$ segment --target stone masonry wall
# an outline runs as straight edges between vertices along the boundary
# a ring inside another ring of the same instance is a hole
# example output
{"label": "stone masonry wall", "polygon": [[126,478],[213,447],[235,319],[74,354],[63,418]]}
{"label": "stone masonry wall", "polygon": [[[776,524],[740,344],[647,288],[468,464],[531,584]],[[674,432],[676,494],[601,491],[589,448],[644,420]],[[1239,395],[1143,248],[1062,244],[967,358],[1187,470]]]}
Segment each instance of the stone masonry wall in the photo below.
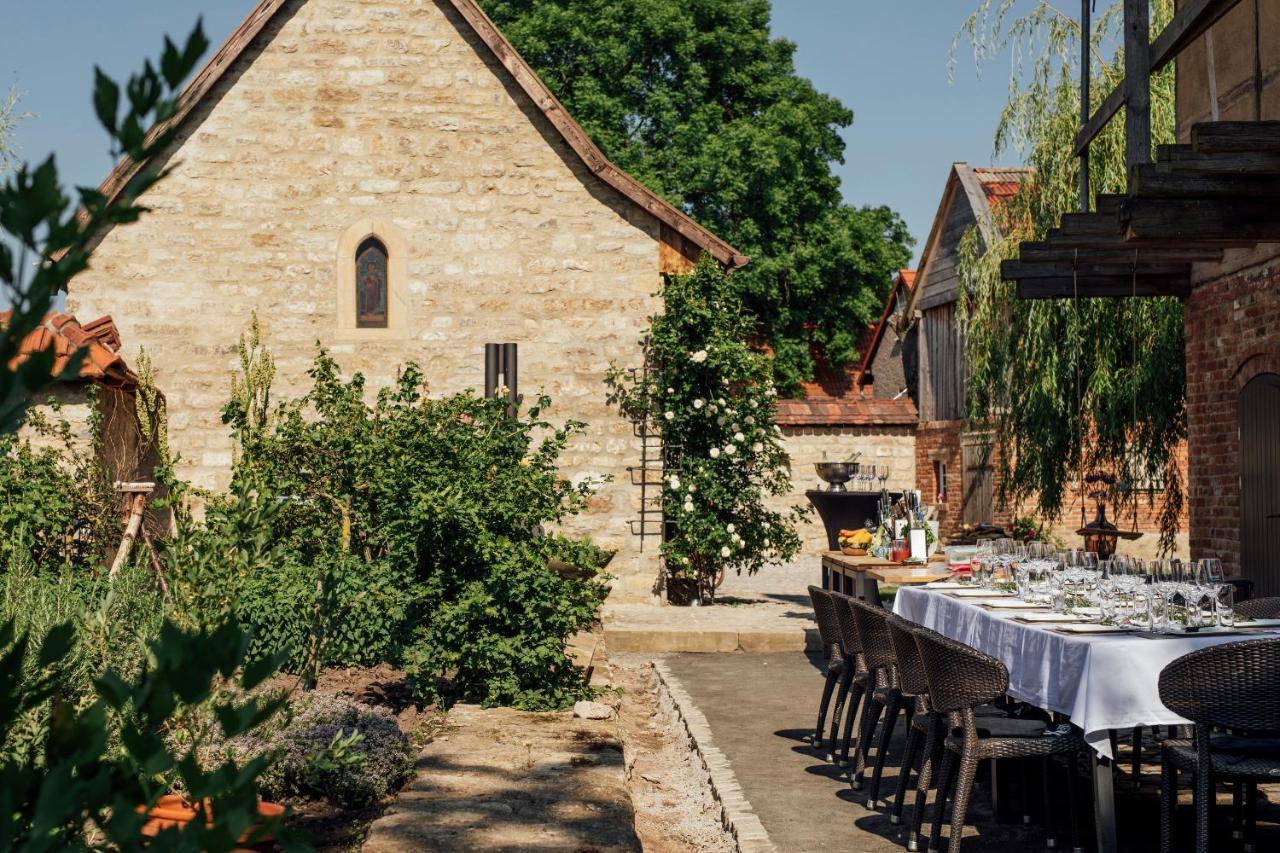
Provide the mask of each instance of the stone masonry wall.
{"label": "stone masonry wall", "polygon": [[1241,566],[1240,541],[1240,473],[1237,405],[1239,393],[1252,378],[1267,372],[1280,373],[1280,258],[1273,256],[1256,266],[1218,278],[1196,288],[1185,304],[1187,382],[1189,519],[1191,558],[1221,557],[1227,572],[1249,574],[1249,566]]}
{"label": "stone masonry wall", "polygon": [[[659,224],[591,175],[452,10],[429,0],[297,0],[273,20],[183,127],[174,155],[175,172],[142,200],[154,212],[105,236],[90,270],[71,283],[67,310],[116,318],[130,362],[145,345],[168,399],[173,447],[183,456],[182,474],[201,486],[219,488],[227,482],[232,447],[219,415],[236,368],[236,338],[256,310],[278,367],[276,398],[302,393],[317,341],[329,348],[347,372],[364,371],[371,391],[394,380],[398,366],[411,359],[422,365],[435,395],[483,386],[483,343],[513,341],[520,344],[520,389],[529,399],[542,388],[553,398],[552,419],[581,419],[589,426],[562,458],[566,477],[613,477],[592,501],[591,512],[569,526],[620,552],[611,567],[619,597],[647,596],[657,571],[649,548],[642,559],[628,527],[639,498],[625,471],[640,455],[630,425],[606,404],[605,374],[610,363],[639,364],[638,339],[657,307]],[[338,273],[352,258],[339,255],[339,243],[356,222],[369,219],[392,248],[403,246],[403,286],[391,309],[404,311],[402,327],[375,331],[340,329]]]}
{"label": "stone masonry wall", "polygon": [[[914,484],[916,477],[915,439],[912,426],[890,427],[795,427],[783,427],[784,446],[791,457],[792,490],[787,496],[772,500],[771,508],[779,510],[797,504],[808,507],[805,490],[826,487],[818,479],[812,463],[823,461],[837,461],[847,458],[854,450],[861,453],[860,459],[873,464],[890,466],[890,476],[885,485],[890,491],[908,488]],[[813,555],[826,550],[827,544],[823,526],[815,511],[800,528],[803,545],[802,555]]]}

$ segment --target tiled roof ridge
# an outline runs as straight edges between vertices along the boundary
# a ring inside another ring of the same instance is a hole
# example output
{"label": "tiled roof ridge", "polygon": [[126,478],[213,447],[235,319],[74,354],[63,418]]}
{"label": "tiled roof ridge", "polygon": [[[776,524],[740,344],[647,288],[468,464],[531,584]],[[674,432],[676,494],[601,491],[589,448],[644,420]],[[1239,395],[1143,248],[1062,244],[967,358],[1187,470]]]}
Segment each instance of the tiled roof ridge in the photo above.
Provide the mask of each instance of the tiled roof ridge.
{"label": "tiled roof ridge", "polygon": [[[19,354],[10,367],[16,367],[32,356],[47,351],[54,352],[53,376],[61,376],[73,356],[82,351],[84,355],[79,368],[78,378],[124,389],[136,389],[138,378],[118,353],[122,343],[119,333],[110,315],[105,315],[82,325],[74,315],[52,310],[45,315],[40,325],[25,336],[19,345]],[[0,311],[0,327],[6,325],[12,315],[12,310]]]}

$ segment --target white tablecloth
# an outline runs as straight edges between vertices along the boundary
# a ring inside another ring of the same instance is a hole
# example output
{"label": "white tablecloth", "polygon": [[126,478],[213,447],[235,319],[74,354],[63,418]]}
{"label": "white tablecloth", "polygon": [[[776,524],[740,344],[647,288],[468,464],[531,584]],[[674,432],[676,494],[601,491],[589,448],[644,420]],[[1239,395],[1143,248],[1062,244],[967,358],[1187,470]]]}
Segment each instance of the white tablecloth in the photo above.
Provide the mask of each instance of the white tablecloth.
{"label": "white tablecloth", "polygon": [[1149,639],[1129,634],[1065,635],[1048,630],[1042,626],[1013,621],[1007,613],[988,609],[920,587],[899,587],[893,610],[903,617],[984,652],[1002,661],[1009,670],[1009,696],[1039,707],[1069,715],[1073,723],[1084,730],[1087,741],[1102,755],[1112,757],[1108,729],[1126,730],[1138,725],[1175,725],[1189,722],[1168,710],[1158,699],[1158,676],[1164,666],[1187,652],[1217,644],[1260,637],[1256,634]]}

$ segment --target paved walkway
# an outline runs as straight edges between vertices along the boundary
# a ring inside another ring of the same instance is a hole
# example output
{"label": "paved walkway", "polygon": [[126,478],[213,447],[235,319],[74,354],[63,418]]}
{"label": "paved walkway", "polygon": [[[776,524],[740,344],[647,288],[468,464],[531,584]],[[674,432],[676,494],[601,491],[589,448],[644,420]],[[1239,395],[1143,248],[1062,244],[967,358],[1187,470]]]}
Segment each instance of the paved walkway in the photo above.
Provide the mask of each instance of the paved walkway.
{"label": "paved walkway", "polygon": [[[856,792],[801,739],[814,726],[822,682],[816,659],[796,652],[780,654],[669,655],[664,664],[707,721],[714,745],[726,756],[742,792],[776,848],[791,853],[837,849],[873,853],[904,851],[905,828],[891,825],[886,812],[866,809],[866,791]],[[1158,766],[1150,759],[1144,769],[1143,789],[1135,793],[1122,776],[1117,779],[1121,853],[1153,853],[1158,847]],[[1044,849],[1045,833],[1040,827],[995,822],[986,784],[977,787],[966,831],[966,853],[1038,853]],[[1280,850],[1280,786],[1268,786],[1260,791],[1258,850]],[[1189,841],[1195,834],[1187,782],[1184,778],[1174,837]],[[897,781],[892,766],[900,755],[903,727],[900,721],[881,789],[881,799],[892,797]],[[1093,849],[1088,779],[1081,776],[1078,782],[1086,850]],[[1065,832],[1066,808],[1061,776],[1055,776],[1055,808],[1060,807],[1061,832]],[[1218,829],[1223,830],[1230,798],[1225,789],[1219,794]],[[1020,791],[1007,791],[1007,805],[1020,813]],[[1224,834],[1220,839],[1224,849],[1233,849]],[[1038,783],[1033,806],[1038,811]],[[1060,834],[1059,848],[1068,848]]]}
{"label": "paved walkway", "polygon": [[754,576],[727,576],[712,607],[679,607],[644,604],[605,605],[602,612],[606,642],[612,652],[742,652],[763,653],[816,649],[819,644],[806,587],[820,579],[820,558],[812,554],[787,565],[767,567]]}

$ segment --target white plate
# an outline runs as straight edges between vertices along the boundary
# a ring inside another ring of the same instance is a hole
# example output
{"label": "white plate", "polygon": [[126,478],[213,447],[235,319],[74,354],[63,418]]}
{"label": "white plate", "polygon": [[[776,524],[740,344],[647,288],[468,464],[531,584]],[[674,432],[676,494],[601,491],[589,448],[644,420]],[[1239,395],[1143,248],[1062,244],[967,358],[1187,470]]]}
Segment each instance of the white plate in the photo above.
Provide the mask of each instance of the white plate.
{"label": "white plate", "polygon": [[1128,633],[1134,629],[1120,626],[1096,624],[1097,623],[1076,623],[1074,624],[1065,624],[1055,627],[1054,630],[1067,633],[1088,634],[1115,633]]}
{"label": "white plate", "polygon": [[956,590],[973,589],[972,585],[953,582],[947,582],[936,582],[927,584],[924,588],[932,590]]}
{"label": "white plate", "polygon": [[1030,611],[1025,613],[1016,613],[1010,614],[1011,618],[1025,622],[1048,623],[1084,623],[1084,617],[1072,614],[1065,614],[1041,611]]}
{"label": "white plate", "polygon": [[977,588],[970,588],[966,589],[960,589],[947,593],[952,597],[975,598],[1010,598],[1014,597],[1014,593],[1004,592],[997,590],[992,590]]}
{"label": "white plate", "polygon": [[984,607],[994,609],[1011,609],[1015,610],[1026,609],[1046,609],[1050,606],[1047,604],[1033,603],[1014,598],[996,598],[994,599],[973,599],[968,602]]}

